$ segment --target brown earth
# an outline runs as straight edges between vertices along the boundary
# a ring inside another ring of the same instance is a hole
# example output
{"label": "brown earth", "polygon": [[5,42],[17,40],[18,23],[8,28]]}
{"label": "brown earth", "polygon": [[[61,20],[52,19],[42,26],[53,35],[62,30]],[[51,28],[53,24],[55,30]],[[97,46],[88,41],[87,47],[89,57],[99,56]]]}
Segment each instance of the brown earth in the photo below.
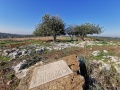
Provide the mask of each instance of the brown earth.
{"label": "brown earth", "polygon": [[[77,72],[79,69],[78,63],[76,59],[76,55],[74,55],[76,54],[72,55],[59,59],[60,60],[64,60],[66,62],[73,72],[73,73],[67,76],[54,80],[45,84],[39,86],[29,90],[83,90],[82,87],[84,83],[84,78],[80,75],[77,74]],[[33,68],[31,69],[30,70],[26,77],[21,80],[17,88],[15,89],[18,90],[28,90],[30,83],[32,75],[33,69]]]}
{"label": "brown earth", "polygon": [[[10,38],[0,39],[1,40],[13,40],[17,41],[26,40],[31,40],[29,39],[33,40],[31,39],[35,40],[39,40],[44,41],[53,40],[53,37],[49,36],[45,37],[35,37],[23,38]],[[57,39],[59,39],[62,40],[60,39],[65,40],[67,37],[58,36]]]}
{"label": "brown earth", "polygon": [[30,42],[26,42],[28,43],[24,43],[12,44],[6,45],[7,48],[13,48],[26,45],[31,44]]}
{"label": "brown earth", "polygon": [[[22,38],[10,38],[0,39],[0,41],[4,40],[3,41],[5,40],[10,41],[21,41],[21,43],[19,42],[15,44],[8,44],[3,47],[8,48],[13,48],[26,45],[33,43],[34,42],[26,42],[29,40],[34,40],[38,42],[46,42],[53,41],[53,37],[50,36],[46,37],[36,37]],[[58,41],[64,40],[62,41],[69,39],[69,37],[64,37],[58,36],[57,38],[57,42]]]}
{"label": "brown earth", "polygon": [[[117,55],[115,56],[120,56],[120,46],[94,46],[93,45],[92,50],[89,48],[73,48],[72,50],[72,48],[59,51],[53,51],[49,53],[46,53],[41,55],[43,59],[49,62],[57,60],[62,57],[72,54],[74,54],[84,56],[89,56],[93,51],[98,50],[107,50],[113,52],[113,54]],[[4,89],[4,85],[1,85],[0,88],[0,90],[5,90],[1,88],[3,87]],[[31,77],[29,76],[27,77],[25,77],[29,79]],[[18,46],[19,44],[17,46],[17,43],[14,47]],[[32,74],[32,70],[31,72],[28,73],[31,74]],[[26,79],[25,80],[28,81],[26,83],[30,82]],[[11,84],[11,88],[13,85],[14,84]],[[8,62],[11,63],[9,62],[13,63],[13,61]],[[8,89],[6,90],[12,90],[10,89],[12,88]],[[15,82],[17,81],[12,80]],[[30,84],[25,84],[28,85]],[[5,77],[4,79],[6,79]],[[7,83],[6,81],[5,83]],[[28,87],[27,85],[26,87]],[[21,90],[20,88],[19,90]],[[52,61],[49,61],[50,60]]]}

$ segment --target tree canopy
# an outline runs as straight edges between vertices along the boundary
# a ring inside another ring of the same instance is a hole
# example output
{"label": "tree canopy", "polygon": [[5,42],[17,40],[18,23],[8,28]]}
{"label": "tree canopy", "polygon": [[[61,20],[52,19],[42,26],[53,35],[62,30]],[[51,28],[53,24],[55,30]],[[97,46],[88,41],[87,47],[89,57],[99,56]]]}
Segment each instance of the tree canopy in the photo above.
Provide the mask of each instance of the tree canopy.
{"label": "tree canopy", "polygon": [[86,24],[77,25],[73,27],[74,26],[69,26],[67,29],[67,31],[68,35],[73,36],[73,35],[78,36],[80,36],[83,41],[84,39],[88,34],[92,34],[90,35],[94,34],[98,34],[102,33],[102,27],[101,27],[98,25],[93,24],[89,23],[84,23]]}
{"label": "tree canopy", "polygon": [[85,23],[80,25],[73,26],[71,25],[69,26],[65,29],[65,24],[64,22],[60,17],[56,16],[52,16],[48,14],[46,14],[42,17],[42,21],[36,26],[34,33],[33,31],[33,35],[38,36],[53,36],[54,40],[55,41],[56,41],[56,37],[59,35],[65,34],[65,30],[66,30],[66,32],[71,38],[71,40],[73,40],[73,36],[77,36],[81,37],[82,40],[86,40],[84,38],[89,34],[98,34],[102,33],[102,27],[101,27],[98,25],[93,24],[89,23]]}
{"label": "tree canopy", "polygon": [[83,41],[85,39],[83,38],[89,34],[92,34],[90,35],[94,34],[98,34],[102,33],[102,27],[101,27],[98,25],[93,24],[89,23],[86,23],[79,26],[76,26],[75,29],[75,35],[80,36]]}
{"label": "tree canopy", "polygon": [[34,32],[32,33],[36,36],[53,36],[55,42],[56,40],[57,35],[65,34],[65,25],[62,19],[57,16],[50,16],[49,14],[45,14],[42,18],[42,22],[37,25],[37,27],[36,27]]}

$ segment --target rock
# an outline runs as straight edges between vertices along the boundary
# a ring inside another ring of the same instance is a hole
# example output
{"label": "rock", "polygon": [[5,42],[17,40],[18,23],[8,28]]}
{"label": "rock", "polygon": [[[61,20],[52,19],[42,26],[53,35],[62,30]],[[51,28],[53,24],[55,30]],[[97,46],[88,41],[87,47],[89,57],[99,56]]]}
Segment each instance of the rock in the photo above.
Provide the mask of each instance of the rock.
{"label": "rock", "polygon": [[6,85],[8,85],[8,86],[14,82],[11,80],[9,81],[8,81]]}
{"label": "rock", "polygon": [[38,49],[34,50],[37,52],[35,53],[41,53],[46,50],[44,49],[46,48],[41,47],[43,48]]}
{"label": "rock", "polygon": [[46,49],[50,51],[53,50],[51,47],[46,47]]}
{"label": "rock", "polygon": [[[100,71],[103,70],[110,70],[111,66],[112,65],[107,64],[102,61],[98,61],[94,60],[91,62],[91,65],[97,66]],[[94,67],[94,69],[95,69],[95,68]]]}
{"label": "rock", "polygon": [[24,78],[27,74],[27,73],[29,70],[30,69],[26,69],[18,71],[15,75],[18,79],[20,79]]}
{"label": "rock", "polygon": [[22,55],[25,55],[27,52],[27,50],[25,49],[23,50],[22,51]]}
{"label": "rock", "polygon": [[12,59],[16,59],[17,56],[18,58],[18,54],[15,50],[15,52],[9,54],[8,57],[10,57]]}
{"label": "rock", "polygon": [[112,62],[116,62],[119,61],[118,57],[111,56],[111,60]]}
{"label": "rock", "polygon": [[26,60],[24,60],[18,64],[14,67],[15,73],[16,73],[20,70],[25,68],[27,65],[27,64]]}
{"label": "rock", "polygon": [[7,56],[8,55],[10,50],[8,49],[6,50],[4,50],[2,55],[5,56]]}
{"label": "rock", "polygon": [[108,53],[108,51],[107,50],[103,50],[104,53]]}
{"label": "rock", "polygon": [[4,53],[10,53],[11,50],[9,49],[7,49],[2,52]]}
{"label": "rock", "polygon": [[114,67],[119,74],[120,72],[120,67],[118,66],[114,66]]}
{"label": "rock", "polygon": [[[98,62],[100,66],[99,67],[99,69],[100,71],[105,69],[106,70],[110,70],[111,66],[110,65],[103,62],[104,61],[100,61]],[[101,64],[102,65],[100,65],[100,64]]]}
{"label": "rock", "polygon": [[18,51],[18,56],[22,55],[22,52],[20,51]]}
{"label": "rock", "polygon": [[100,52],[101,51],[93,51],[92,55],[94,56],[98,56]]}
{"label": "rock", "polygon": [[32,50],[30,50],[32,49],[28,50],[28,55],[31,55],[32,54]]}
{"label": "rock", "polygon": [[37,65],[41,65],[45,64],[41,61],[35,64],[37,67]]}
{"label": "rock", "polygon": [[45,64],[41,61],[38,63],[41,65]]}
{"label": "rock", "polygon": [[13,48],[10,53],[17,51],[17,49],[15,48]]}
{"label": "rock", "polygon": [[[71,70],[74,72],[70,74],[64,77],[63,77],[50,81],[50,84],[49,82],[33,88],[30,90],[83,90],[82,85],[83,87],[84,81],[84,79],[81,75],[77,74],[77,70],[79,70],[79,66],[77,61],[76,59],[76,55],[72,55],[65,57],[58,60],[64,60],[71,69]],[[31,78],[33,74],[33,71],[35,67],[34,68],[30,68],[29,72],[27,73],[30,73],[25,76],[27,77],[22,78],[17,88],[15,89],[18,90],[29,90],[29,87],[31,82]]]}

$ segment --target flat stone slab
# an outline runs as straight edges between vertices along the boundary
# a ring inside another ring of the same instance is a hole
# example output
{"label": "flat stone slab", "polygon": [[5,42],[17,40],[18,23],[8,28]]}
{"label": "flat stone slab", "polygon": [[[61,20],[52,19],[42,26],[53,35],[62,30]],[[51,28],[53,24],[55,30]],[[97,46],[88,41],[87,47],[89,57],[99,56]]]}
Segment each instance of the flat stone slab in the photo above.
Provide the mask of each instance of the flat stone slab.
{"label": "flat stone slab", "polygon": [[70,74],[73,73],[66,63],[65,61],[61,60],[56,62],[55,62],[45,65],[38,67],[35,68],[33,72],[33,74],[30,85],[29,89],[36,87],[51,81],[62,77]]}

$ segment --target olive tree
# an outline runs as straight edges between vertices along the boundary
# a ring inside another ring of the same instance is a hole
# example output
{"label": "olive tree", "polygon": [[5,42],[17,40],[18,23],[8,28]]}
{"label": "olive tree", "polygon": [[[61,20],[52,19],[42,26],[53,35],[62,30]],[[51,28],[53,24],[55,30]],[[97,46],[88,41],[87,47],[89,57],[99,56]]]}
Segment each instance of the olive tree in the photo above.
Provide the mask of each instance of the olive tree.
{"label": "olive tree", "polygon": [[101,27],[98,25],[87,23],[83,24],[79,25],[81,26],[75,26],[75,34],[76,36],[80,36],[83,41],[86,39],[84,39],[88,34],[92,34],[90,35],[94,34],[98,34],[102,33],[102,27]]}
{"label": "olive tree", "polygon": [[65,26],[65,25],[62,19],[57,16],[50,16],[49,14],[45,14],[42,18],[42,22],[37,25],[37,27],[36,27],[34,32],[32,33],[36,36],[53,36],[55,42],[56,40],[57,35],[65,34],[65,31],[64,33],[65,30],[64,31]]}

